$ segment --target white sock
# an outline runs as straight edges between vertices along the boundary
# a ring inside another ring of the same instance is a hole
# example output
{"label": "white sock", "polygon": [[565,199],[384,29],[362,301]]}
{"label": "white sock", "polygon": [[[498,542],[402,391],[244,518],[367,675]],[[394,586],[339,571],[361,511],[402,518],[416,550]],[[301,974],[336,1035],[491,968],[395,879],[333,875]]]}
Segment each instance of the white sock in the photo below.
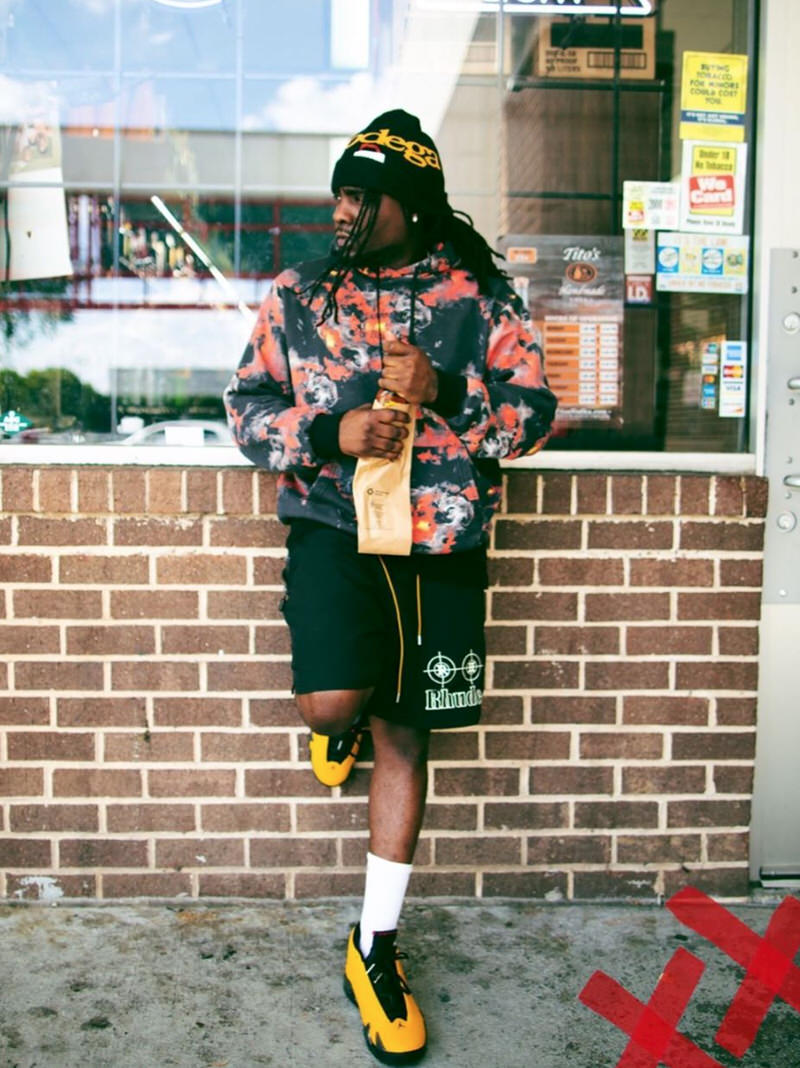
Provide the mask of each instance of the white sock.
{"label": "white sock", "polygon": [[374,933],[396,930],[412,868],[411,864],[390,861],[368,852],[367,860],[365,890],[360,923],[360,947],[362,955],[366,957],[371,950]]}

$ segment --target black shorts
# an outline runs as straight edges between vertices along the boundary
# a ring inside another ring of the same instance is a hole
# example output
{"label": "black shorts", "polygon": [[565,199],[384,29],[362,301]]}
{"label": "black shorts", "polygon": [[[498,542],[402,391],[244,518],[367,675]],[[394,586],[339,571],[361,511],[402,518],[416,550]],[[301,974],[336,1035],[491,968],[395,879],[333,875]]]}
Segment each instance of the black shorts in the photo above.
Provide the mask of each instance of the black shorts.
{"label": "black shorts", "polygon": [[447,556],[382,556],[359,554],[355,536],[313,522],[293,522],[288,542],[283,611],[291,633],[293,678],[295,693],[375,688],[366,711],[380,718],[418,728],[439,729],[471,725],[479,722],[485,670],[484,614],[485,610],[486,557],[484,548]]}

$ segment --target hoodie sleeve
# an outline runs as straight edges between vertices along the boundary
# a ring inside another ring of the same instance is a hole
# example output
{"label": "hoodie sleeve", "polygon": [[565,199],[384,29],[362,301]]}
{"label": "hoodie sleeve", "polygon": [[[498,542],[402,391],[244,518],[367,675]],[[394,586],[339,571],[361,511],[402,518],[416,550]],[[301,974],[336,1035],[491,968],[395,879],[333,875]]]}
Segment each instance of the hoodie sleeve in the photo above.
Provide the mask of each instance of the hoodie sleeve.
{"label": "hoodie sleeve", "polygon": [[310,435],[312,422],[325,410],[296,404],[290,376],[289,353],[284,327],[284,302],[281,288],[277,283],[272,286],[259,311],[256,323],[237,369],[226,388],[223,398],[234,439],[242,452],[257,465],[276,472],[290,472],[320,465],[323,461],[315,454]]}
{"label": "hoodie sleeve", "polygon": [[[516,294],[512,292],[504,304],[494,303],[490,321],[485,375],[478,378],[470,368],[465,376],[440,375],[440,399],[443,405],[438,409],[475,459],[511,459],[540,450],[549,437],[557,400],[548,387],[544,371],[542,350],[535,337],[530,317]],[[457,413],[451,410],[461,401]]]}

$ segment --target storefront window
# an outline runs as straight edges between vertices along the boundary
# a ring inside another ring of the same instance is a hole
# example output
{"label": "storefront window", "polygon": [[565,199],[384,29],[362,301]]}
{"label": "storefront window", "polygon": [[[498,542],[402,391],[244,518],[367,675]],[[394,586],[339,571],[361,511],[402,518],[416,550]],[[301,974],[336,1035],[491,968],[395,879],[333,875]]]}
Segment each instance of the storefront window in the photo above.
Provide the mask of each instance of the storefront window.
{"label": "storefront window", "polygon": [[506,269],[540,329],[550,381],[561,402],[554,449],[735,453],[748,450],[749,343],[756,0],[621,0],[620,6],[600,0],[295,0],[220,0],[202,5],[151,0],[0,0],[0,458],[20,443],[119,444],[133,437],[165,445],[190,436],[140,433],[154,423],[205,425],[204,441],[225,441],[220,393],[245,343],[256,309],[277,272],[296,261],[325,255],[331,236],[330,170],[347,137],[381,110],[400,106],[417,113],[441,149],[452,205],[470,213],[481,232],[506,255]]}

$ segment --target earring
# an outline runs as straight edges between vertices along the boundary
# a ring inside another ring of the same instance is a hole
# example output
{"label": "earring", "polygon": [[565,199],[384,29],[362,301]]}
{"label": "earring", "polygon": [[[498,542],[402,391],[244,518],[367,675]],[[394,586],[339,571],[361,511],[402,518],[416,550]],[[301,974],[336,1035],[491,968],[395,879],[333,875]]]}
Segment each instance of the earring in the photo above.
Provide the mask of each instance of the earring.
{"label": "earring", "polygon": [[417,224],[419,221],[419,217],[417,213],[413,213],[411,217],[411,220],[413,224]]}

